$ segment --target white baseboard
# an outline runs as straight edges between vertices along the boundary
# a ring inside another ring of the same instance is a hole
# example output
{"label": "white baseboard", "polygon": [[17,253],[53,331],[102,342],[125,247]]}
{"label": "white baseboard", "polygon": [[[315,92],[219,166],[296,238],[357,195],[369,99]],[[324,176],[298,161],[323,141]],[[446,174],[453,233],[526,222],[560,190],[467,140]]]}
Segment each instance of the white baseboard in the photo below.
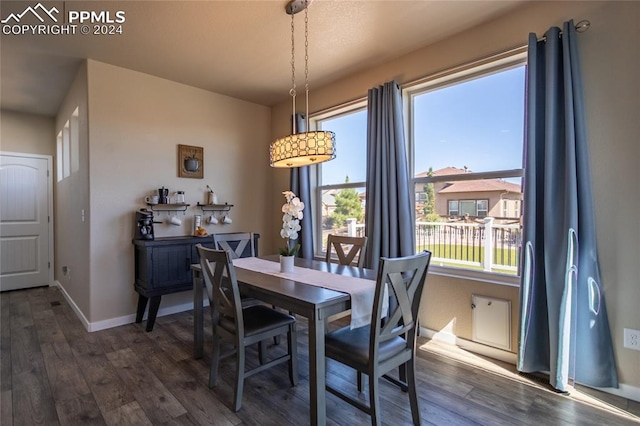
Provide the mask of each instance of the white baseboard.
{"label": "white baseboard", "polygon": [[448,332],[437,332],[433,330],[422,327],[420,327],[420,336],[426,337],[437,342],[454,345],[471,352],[516,365],[517,361],[517,355],[511,352],[481,344],[475,342],[460,338],[453,334]]}
{"label": "white baseboard", "polygon": [[[517,354],[488,346],[457,337],[454,333],[440,331],[440,332],[422,327],[420,327],[420,336],[426,337],[436,342],[454,345],[473,353],[485,356],[512,364],[517,366]],[[640,387],[620,383],[618,388],[606,388],[592,387],[595,389],[628,399],[640,402]]]}
{"label": "white baseboard", "polygon": [[[89,324],[89,328],[87,329],[89,332],[98,331],[123,325],[130,324],[135,322],[136,314],[131,314],[123,316],[95,322]],[[156,317],[160,317],[186,311],[193,310],[193,302],[185,303],[185,304],[170,306],[164,308],[160,308]],[[143,315],[143,320],[146,320],[148,316],[148,311]],[[204,306],[208,306],[208,300],[204,300]]]}
{"label": "white baseboard", "polygon": [[91,331],[89,322],[75,302],[67,292],[60,282],[56,280],[54,283],[60,290],[63,295],[70,306],[76,315],[80,320],[87,331]]}
{"label": "white baseboard", "polygon": [[[128,324],[134,323],[136,318],[136,313],[132,314],[95,322],[89,322],[59,281],[54,281],[54,285],[58,287],[76,315],[82,323],[85,329],[89,332],[93,332]],[[193,302],[160,308],[156,317],[160,317],[186,311],[193,309]],[[205,307],[209,305],[209,301],[205,298],[203,305]],[[146,312],[142,320],[146,320],[148,316],[148,312]]]}
{"label": "white baseboard", "polygon": [[640,402],[640,387],[630,385],[622,383],[619,383],[619,388],[612,388],[608,387],[606,388],[596,387],[592,387],[592,388],[631,400],[635,401]]}

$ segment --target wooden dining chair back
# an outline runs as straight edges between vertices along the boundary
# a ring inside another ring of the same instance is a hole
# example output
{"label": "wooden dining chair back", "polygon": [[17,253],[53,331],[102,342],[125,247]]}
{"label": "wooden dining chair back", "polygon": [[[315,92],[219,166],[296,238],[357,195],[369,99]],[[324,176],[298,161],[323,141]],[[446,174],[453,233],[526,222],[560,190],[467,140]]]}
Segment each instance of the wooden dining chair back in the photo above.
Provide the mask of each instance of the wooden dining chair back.
{"label": "wooden dining chair back", "polygon": [[[241,408],[244,379],[280,363],[288,362],[289,375],[292,386],[297,384],[297,337],[294,317],[263,305],[256,305],[243,307],[235,271],[229,251],[209,249],[197,244],[197,248],[206,290],[210,301],[213,332],[213,350],[210,369],[209,388],[216,386],[220,359],[235,354],[236,360],[235,392],[233,405],[235,412]],[[274,359],[266,361],[266,340],[285,333],[287,334],[287,353]],[[258,348],[260,365],[245,372],[245,363],[246,347],[258,343]],[[221,339],[230,342],[235,348],[224,355],[220,353]]]}
{"label": "wooden dining chair back", "polygon": [[[255,234],[250,232],[237,232],[233,233],[213,234],[214,246],[215,249],[228,251],[232,260],[235,259],[247,257],[255,257],[257,253],[255,242]],[[262,302],[254,298],[241,295],[243,307],[246,307],[252,305],[261,304]]]}
{"label": "wooden dining chair back", "polygon": [[[333,234],[329,234],[327,239],[326,262],[330,263],[336,259],[338,264],[342,265],[364,267],[367,237],[358,237],[342,236]],[[347,317],[352,312],[350,310],[327,317],[325,321],[325,328],[329,330],[329,323],[336,321],[341,318]],[[335,258],[332,254],[335,253]]]}
{"label": "wooden dining chair back", "polygon": [[[368,375],[369,391],[369,406],[328,385],[326,390],[371,415],[372,426],[381,424],[381,414],[379,402],[379,378],[383,377],[409,393],[413,425],[420,425],[420,414],[416,390],[415,373],[415,357],[418,322],[418,311],[432,253],[427,252],[400,258],[381,258],[378,271],[372,318],[372,323],[368,326],[352,329],[348,326],[325,335],[327,357],[353,368],[359,373]],[[406,381],[387,375],[394,368],[404,369],[406,373]],[[384,300],[388,296],[395,297],[397,303],[389,307],[389,312],[383,318]]]}
{"label": "wooden dining chair back", "polygon": [[339,264],[344,265],[354,265],[360,267],[364,267],[364,262],[366,249],[367,237],[359,237],[341,236],[329,233],[327,241],[326,261],[330,263],[333,259],[332,253],[335,253]]}
{"label": "wooden dining chair back", "polygon": [[231,255],[231,259],[256,256],[256,248],[254,242],[254,234],[249,232],[240,232],[236,233],[213,234],[214,246],[216,249],[229,251]]}

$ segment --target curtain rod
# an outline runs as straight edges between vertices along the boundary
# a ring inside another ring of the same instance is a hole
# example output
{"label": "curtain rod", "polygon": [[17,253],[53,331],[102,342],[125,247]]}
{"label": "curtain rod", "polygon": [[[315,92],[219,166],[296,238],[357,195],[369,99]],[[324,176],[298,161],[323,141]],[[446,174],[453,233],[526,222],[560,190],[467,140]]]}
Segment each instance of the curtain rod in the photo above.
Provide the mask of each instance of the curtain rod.
{"label": "curtain rod", "polygon": [[[525,43],[520,45],[465,63],[440,72],[436,72],[430,75],[402,83],[398,83],[401,89],[405,89],[419,84],[423,82],[465,70],[506,56],[518,54],[527,49],[529,44]],[[334,106],[323,109],[309,115],[315,118],[322,116],[329,115],[335,111],[344,109],[346,113],[350,108],[367,101],[367,95],[356,98]],[[591,24],[589,20],[580,20],[575,26],[577,33],[583,33],[589,30]],[[547,38],[544,36],[537,40],[540,41]]]}
{"label": "curtain rod", "polygon": [[[583,33],[589,30],[590,26],[591,25],[589,20],[582,20],[575,24],[575,29],[577,33]],[[538,42],[546,39],[546,35],[541,36],[543,37],[538,38]],[[560,36],[562,33],[562,31],[560,31]]]}

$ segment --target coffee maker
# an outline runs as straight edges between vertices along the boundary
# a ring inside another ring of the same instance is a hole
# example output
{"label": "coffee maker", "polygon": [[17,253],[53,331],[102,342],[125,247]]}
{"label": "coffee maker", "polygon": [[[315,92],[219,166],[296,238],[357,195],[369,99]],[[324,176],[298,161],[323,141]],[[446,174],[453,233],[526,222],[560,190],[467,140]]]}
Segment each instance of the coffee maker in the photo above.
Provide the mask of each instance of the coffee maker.
{"label": "coffee maker", "polygon": [[160,204],[167,204],[168,202],[168,196],[169,190],[163,186],[163,187],[158,189],[159,203]]}
{"label": "coffee maker", "polygon": [[149,211],[145,209],[140,209],[142,210],[136,212],[135,235],[135,240],[154,240],[154,229],[153,224],[155,223],[153,219],[153,212]]}

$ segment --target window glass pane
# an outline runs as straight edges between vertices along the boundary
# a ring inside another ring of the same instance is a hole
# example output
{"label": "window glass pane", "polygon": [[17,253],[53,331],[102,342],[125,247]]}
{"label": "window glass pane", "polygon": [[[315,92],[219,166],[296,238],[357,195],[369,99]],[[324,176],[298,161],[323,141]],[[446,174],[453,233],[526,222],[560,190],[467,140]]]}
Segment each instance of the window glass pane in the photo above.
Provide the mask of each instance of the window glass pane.
{"label": "window glass pane", "polygon": [[477,216],[480,217],[485,217],[487,216],[488,202],[487,200],[477,200]]}
{"label": "window glass pane", "polygon": [[449,201],[448,204],[449,206],[448,211],[448,215],[451,216],[458,216],[458,201]]}
{"label": "window glass pane", "polygon": [[367,116],[366,109],[334,118],[319,121],[317,126],[321,129],[336,132],[336,159],[320,164],[322,180],[321,185],[341,184],[347,182],[364,182],[366,178],[366,132]]}
{"label": "window glass pane", "polygon": [[57,135],[56,150],[56,166],[57,178],[57,182],[60,182],[63,178],[63,152],[62,131]]}
{"label": "window glass pane", "polygon": [[513,69],[496,73],[420,94],[414,97],[415,173],[426,172],[431,166],[434,171],[451,166],[476,172],[522,168],[522,161],[524,110],[524,79],[525,67],[521,66]]}
{"label": "window glass pane", "polygon": [[63,178],[69,177],[70,173],[70,136],[69,121],[67,121],[63,128],[63,162],[62,167],[63,165]]}
{"label": "window glass pane", "polygon": [[464,216],[468,214],[470,216],[476,216],[477,211],[476,210],[476,202],[473,200],[465,200],[460,202],[460,216]]}
{"label": "window glass pane", "polygon": [[322,195],[321,210],[322,232],[322,251],[326,251],[326,242],[328,234],[333,234],[353,236],[364,236],[365,192],[364,186],[357,188],[350,188],[321,190]]}
{"label": "window glass pane", "polygon": [[[412,93],[412,107],[413,143],[416,201],[416,252],[427,249],[433,252],[432,263],[439,266],[514,274],[518,273],[521,238],[520,219],[520,202],[523,197],[520,178],[501,172],[521,169],[524,127],[524,100],[525,66],[487,73],[471,80],[463,81],[456,74],[447,82],[441,82],[425,91]],[[473,172],[495,172],[495,178],[483,179],[474,178]],[[491,217],[495,220],[485,222],[484,217]],[[492,241],[491,246],[484,245],[486,241]],[[484,261],[491,258],[490,264]]]}

